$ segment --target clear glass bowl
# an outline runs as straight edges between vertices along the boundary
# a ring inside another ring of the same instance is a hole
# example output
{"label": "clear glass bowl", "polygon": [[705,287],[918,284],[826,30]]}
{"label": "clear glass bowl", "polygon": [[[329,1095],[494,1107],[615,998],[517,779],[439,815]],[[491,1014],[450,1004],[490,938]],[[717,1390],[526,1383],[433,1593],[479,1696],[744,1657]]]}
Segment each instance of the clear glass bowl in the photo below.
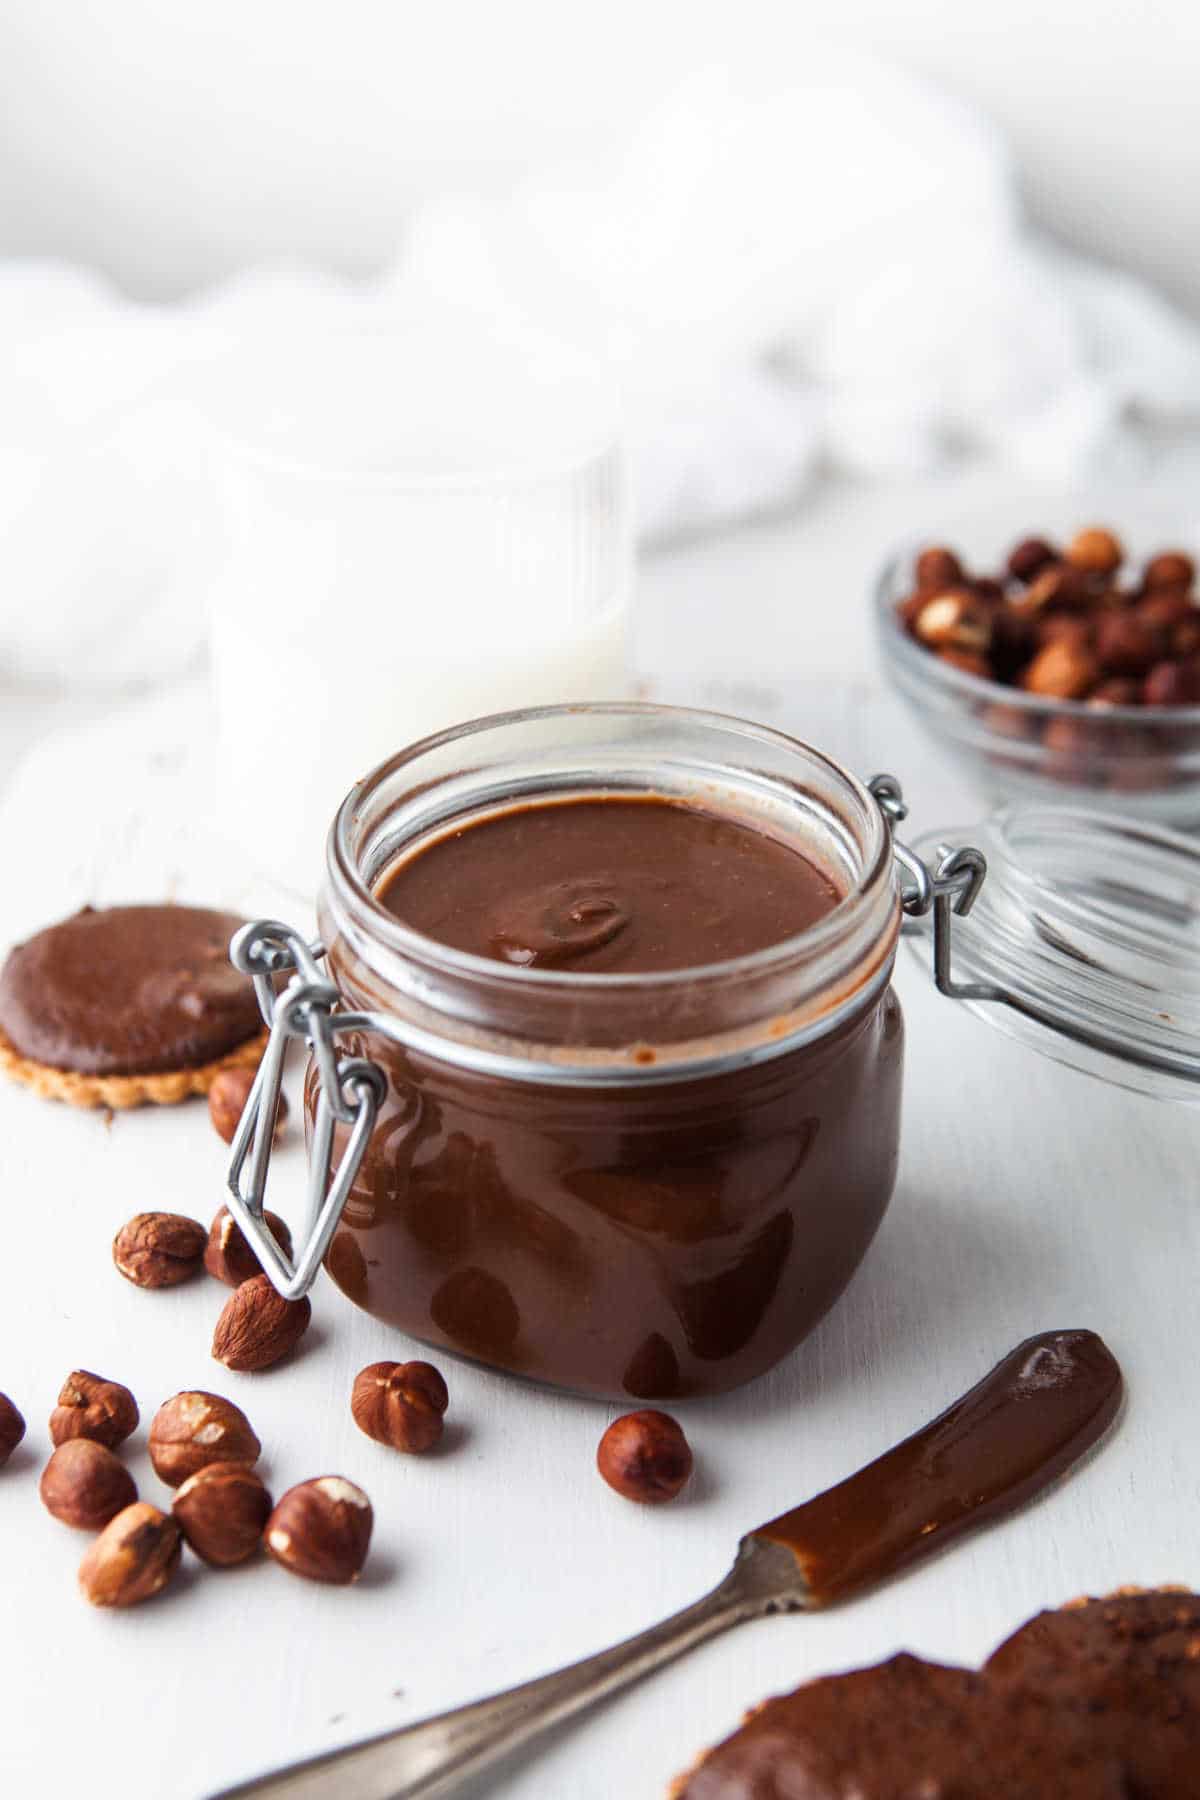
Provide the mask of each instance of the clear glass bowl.
{"label": "clear glass bowl", "polygon": [[920,544],[907,544],[888,558],[876,579],[873,602],[880,655],[886,679],[902,695],[931,738],[993,799],[1025,798],[1050,803],[1084,795],[1090,808],[1136,815],[1180,828],[1200,826],[1200,706],[1169,708],[1131,707],[1091,708],[1085,702],[1048,699],[960,671],[914,642],[897,616],[896,605],[912,590],[912,568]]}

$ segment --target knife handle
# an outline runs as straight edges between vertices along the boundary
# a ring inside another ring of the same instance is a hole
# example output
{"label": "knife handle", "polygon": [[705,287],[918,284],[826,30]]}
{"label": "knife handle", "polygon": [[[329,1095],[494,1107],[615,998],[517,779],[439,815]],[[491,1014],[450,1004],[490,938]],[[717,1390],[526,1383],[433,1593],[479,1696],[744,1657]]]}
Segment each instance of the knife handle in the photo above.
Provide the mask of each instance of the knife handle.
{"label": "knife handle", "polygon": [[741,1555],[724,1581],[704,1598],[628,1640],[549,1675],[361,1743],[338,1749],[224,1790],[210,1800],[388,1800],[432,1800],[488,1768],[526,1742],[732,1626],[765,1610],[767,1585],[777,1586],[777,1577],[761,1567],[764,1559]]}
{"label": "knife handle", "polygon": [[1008,1354],[984,1379],[928,1425],[843,1482],[760,1528],[753,1536],[792,1550],[814,1607],[844,1599],[931,1553],[968,1530],[1011,1512],[1060,1477],[1100,1439],[1118,1413],[1122,1396],[1121,1369],[1101,1339],[1089,1330],[1059,1330],[1029,1338]]}

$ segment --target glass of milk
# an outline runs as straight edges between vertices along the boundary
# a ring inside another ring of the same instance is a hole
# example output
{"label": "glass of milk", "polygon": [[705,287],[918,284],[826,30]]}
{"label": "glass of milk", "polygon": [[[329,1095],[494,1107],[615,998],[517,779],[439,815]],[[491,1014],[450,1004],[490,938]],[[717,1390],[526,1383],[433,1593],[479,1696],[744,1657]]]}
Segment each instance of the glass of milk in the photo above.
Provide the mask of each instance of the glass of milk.
{"label": "glass of milk", "polygon": [[210,607],[210,640],[218,731],[217,802],[221,824],[260,869],[307,898],[319,884],[328,824],[351,784],[388,754],[432,732],[496,710],[556,702],[620,699],[629,691],[624,642],[632,569],[627,470],[613,398],[599,372],[571,352],[541,340],[426,326],[348,330],[240,353],[216,375],[216,466],[226,534]]}

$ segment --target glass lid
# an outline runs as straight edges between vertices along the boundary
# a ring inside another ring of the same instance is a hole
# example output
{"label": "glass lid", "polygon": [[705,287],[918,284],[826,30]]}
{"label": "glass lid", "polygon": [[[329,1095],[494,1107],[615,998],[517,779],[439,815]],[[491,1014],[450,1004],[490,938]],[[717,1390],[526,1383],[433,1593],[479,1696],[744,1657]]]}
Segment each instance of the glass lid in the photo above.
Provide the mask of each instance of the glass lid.
{"label": "glass lid", "polygon": [[949,907],[906,920],[905,936],[927,966],[934,930],[945,930],[950,980],[938,984],[1002,1031],[1058,1061],[1140,1092],[1200,1105],[1200,841],[1128,818],[1065,807],[1006,807],[971,829],[928,833],[911,846],[931,869],[945,863],[951,844],[976,844],[987,860],[987,873],[968,911],[949,920]]}

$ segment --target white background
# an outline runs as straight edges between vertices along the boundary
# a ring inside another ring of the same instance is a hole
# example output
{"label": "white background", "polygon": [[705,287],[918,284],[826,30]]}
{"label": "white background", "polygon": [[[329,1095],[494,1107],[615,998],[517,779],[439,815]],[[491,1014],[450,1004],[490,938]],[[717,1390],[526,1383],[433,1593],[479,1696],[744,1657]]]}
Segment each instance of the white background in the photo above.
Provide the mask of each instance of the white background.
{"label": "white background", "polygon": [[393,255],[414,202],[445,185],[487,186],[562,150],[584,148],[642,112],[689,67],[707,61],[801,63],[815,34],[831,32],[882,51],[982,102],[1012,138],[1035,216],[1076,245],[1139,269],[1200,310],[1200,264],[1195,255],[1200,158],[1196,95],[1200,56],[1200,8],[1186,0],[838,0],[609,0],[604,6],[525,0],[487,6],[476,0],[207,0],[203,6],[163,6],[160,0],[2,0],[0,7],[0,250],[62,254],[102,266],[140,294],[173,294],[263,255],[301,255],[353,270],[370,270]]}

